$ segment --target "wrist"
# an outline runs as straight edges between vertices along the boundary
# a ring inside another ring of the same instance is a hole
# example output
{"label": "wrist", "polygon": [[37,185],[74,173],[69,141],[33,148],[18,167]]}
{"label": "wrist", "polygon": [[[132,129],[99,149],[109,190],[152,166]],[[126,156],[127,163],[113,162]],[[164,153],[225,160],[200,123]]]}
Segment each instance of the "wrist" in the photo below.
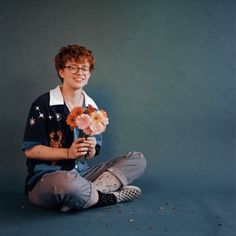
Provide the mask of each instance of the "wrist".
{"label": "wrist", "polygon": [[69,160],[70,158],[70,153],[69,152],[70,148],[69,147],[66,151],[66,159]]}

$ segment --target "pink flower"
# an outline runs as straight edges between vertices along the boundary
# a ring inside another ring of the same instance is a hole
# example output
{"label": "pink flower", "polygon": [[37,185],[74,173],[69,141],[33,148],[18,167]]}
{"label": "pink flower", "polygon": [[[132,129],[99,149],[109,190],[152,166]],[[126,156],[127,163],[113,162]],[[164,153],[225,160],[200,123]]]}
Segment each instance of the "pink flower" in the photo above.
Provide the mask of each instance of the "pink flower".
{"label": "pink flower", "polygon": [[91,116],[90,114],[93,123],[101,123],[105,125],[107,125],[109,123],[107,115],[103,110],[99,111],[95,111],[91,113]]}
{"label": "pink flower", "polygon": [[102,122],[104,125],[108,125],[109,123],[108,117],[103,116],[102,118]]}
{"label": "pink flower", "polygon": [[84,130],[89,127],[91,120],[90,116],[86,114],[83,114],[81,115],[77,117],[76,116],[75,123],[76,125],[79,129]]}
{"label": "pink flower", "polygon": [[91,122],[89,126],[90,127],[87,127],[84,131],[87,135],[94,136],[92,135],[97,135],[105,131],[106,127],[106,126],[101,123],[95,122],[97,123]]}
{"label": "pink flower", "polygon": [[103,117],[102,113],[98,111],[95,111],[90,114],[93,124],[94,123],[101,123],[103,119]]}
{"label": "pink flower", "polygon": [[101,109],[100,112],[102,115],[102,122],[104,125],[108,125],[109,124],[108,115],[107,117],[107,112]]}
{"label": "pink flower", "polygon": [[91,136],[95,135],[93,130],[92,130],[90,126],[88,127],[87,128],[83,130],[86,135]]}
{"label": "pink flower", "polygon": [[101,123],[94,123],[91,125],[93,130],[95,134],[99,134],[103,132],[104,132],[106,127]]}
{"label": "pink flower", "polygon": [[106,127],[109,123],[108,117],[106,111],[104,110],[97,110],[93,107],[90,104],[87,108],[79,107],[74,108],[68,116],[66,122],[67,120],[67,123],[72,129],[76,127],[84,132],[86,135],[91,136],[97,135],[102,133],[105,131]]}

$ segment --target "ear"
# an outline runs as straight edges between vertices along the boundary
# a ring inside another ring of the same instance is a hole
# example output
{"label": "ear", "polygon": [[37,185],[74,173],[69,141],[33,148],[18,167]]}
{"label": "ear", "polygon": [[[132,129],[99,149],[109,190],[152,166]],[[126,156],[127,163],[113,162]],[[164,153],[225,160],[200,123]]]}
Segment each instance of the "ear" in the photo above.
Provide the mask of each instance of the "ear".
{"label": "ear", "polygon": [[58,71],[58,73],[60,76],[60,77],[64,79],[64,69],[63,71],[62,69]]}

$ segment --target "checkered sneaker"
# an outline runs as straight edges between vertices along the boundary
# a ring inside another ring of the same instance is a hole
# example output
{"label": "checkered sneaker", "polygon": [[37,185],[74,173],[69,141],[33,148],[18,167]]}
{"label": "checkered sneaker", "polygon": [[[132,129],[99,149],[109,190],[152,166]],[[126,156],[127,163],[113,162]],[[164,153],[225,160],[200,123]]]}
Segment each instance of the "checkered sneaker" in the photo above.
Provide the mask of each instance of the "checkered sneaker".
{"label": "checkered sneaker", "polygon": [[121,188],[121,190],[114,192],[112,193],[116,196],[117,200],[117,203],[126,202],[131,201],[139,197],[140,194],[141,196],[141,189],[135,186],[125,186]]}

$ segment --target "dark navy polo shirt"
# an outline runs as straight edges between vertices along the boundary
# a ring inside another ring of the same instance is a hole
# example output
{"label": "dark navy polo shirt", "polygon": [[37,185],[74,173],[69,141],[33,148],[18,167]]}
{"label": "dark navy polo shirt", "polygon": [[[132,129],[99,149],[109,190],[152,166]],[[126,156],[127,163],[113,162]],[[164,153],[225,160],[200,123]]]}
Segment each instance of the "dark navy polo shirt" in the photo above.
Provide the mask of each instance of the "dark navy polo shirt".
{"label": "dark navy polo shirt", "polygon": [[[24,138],[22,146],[22,150],[25,150],[33,147],[33,146],[42,144],[50,147],[59,148],[69,148],[74,140],[73,132],[70,127],[66,123],[66,119],[69,114],[69,110],[65,104],[61,93],[60,86],[53,90],[38,97],[32,104],[29,113],[25,129]],[[59,170],[70,170],[74,168],[75,162],[74,160],[60,160],[52,164],[52,161],[47,161],[36,159],[27,158],[26,163],[27,165],[28,175],[26,179],[26,191],[31,190],[38,180],[46,173]],[[88,106],[90,104],[96,108],[98,107],[93,100],[83,91],[82,92],[84,99],[84,107]],[[96,148],[96,156],[99,152],[100,148],[102,144],[102,135],[95,135],[97,143]]]}

